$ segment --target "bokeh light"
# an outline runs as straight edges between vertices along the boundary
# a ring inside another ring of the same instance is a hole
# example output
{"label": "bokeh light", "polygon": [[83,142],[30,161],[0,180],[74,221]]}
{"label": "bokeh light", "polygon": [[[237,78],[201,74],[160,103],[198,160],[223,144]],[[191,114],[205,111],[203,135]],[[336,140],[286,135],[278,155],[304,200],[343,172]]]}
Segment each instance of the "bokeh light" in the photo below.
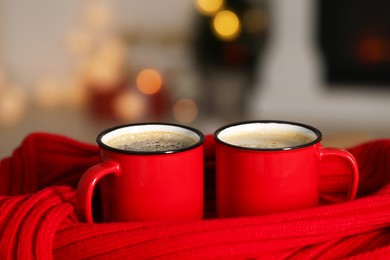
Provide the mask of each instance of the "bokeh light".
{"label": "bokeh light", "polygon": [[222,0],[196,0],[195,3],[195,5],[198,11],[203,14],[206,15],[213,15],[221,9],[224,5],[224,1]]}
{"label": "bokeh light", "polygon": [[85,11],[84,18],[85,25],[90,29],[92,30],[101,31],[105,30],[111,26],[113,22],[113,15],[114,17],[113,11],[111,7],[108,3],[107,1],[94,1],[87,6]]}
{"label": "bokeh light", "polygon": [[74,28],[74,29],[70,31],[66,38],[66,43],[69,50],[71,54],[81,57],[85,56],[91,52],[93,47],[93,37],[90,33],[85,30],[83,30],[80,28]]}
{"label": "bokeh light", "polygon": [[140,94],[135,91],[130,90],[126,90],[121,93],[114,99],[113,104],[113,110],[115,115],[117,119],[123,122],[126,122],[140,120],[146,114],[147,108],[147,103],[145,99]]}
{"label": "bokeh light", "polygon": [[85,75],[86,81],[90,83],[90,86],[93,86],[94,90],[101,92],[109,92],[116,88],[117,84],[121,77],[121,69],[116,66],[111,66],[113,65],[108,63],[104,60],[99,57],[90,60],[86,66]]}
{"label": "bokeh light", "polygon": [[228,10],[224,10],[224,11],[219,12],[214,18],[212,23],[213,29],[217,37],[223,40],[227,40],[227,41],[236,39],[239,35],[241,31],[241,26],[240,21],[237,15],[233,12]]}
{"label": "bokeh light", "polygon": [[151,95],[156,93],[161,89],[162,83],[162,78],[159,72],[153,69],[143,69],[138,75],[136,79],[136,85],[139,91],[143,93],[144,94]]}
{"label": "bokeh light", "polygon": [[83,108],[86,104],[88,99],[88,91],[87,87],[85,83],[82,78],[75,77],[75,78],[65,82],[65,98],[66,103],[70,108],[77,109]]}
{"label": "bokeh light", "polygon": [[371,64],[383,62],[387,60],[388,60],[387,52],[389,54],[389,50],[388,46],[390,45],[385,39],[378,37],[368,37],[363,39],[359,42],[357,50],[359,59],[361,63]]}
{"label": "bokeh light", "polygon": [[96,54],[96,57],[104,63],[114,67],[119,68],[124,65],[126,57],[126,50],[125,43],[118,37],[110,37],[103,42],[101,47]]}
{"label": "bokeh light", "polygon": [[198,114],[198,107],[194,100],[187,98],[183,98],[176,101],[173,107],[173,114],[177,121],[181,122],[182,123],[189,123],[193,121],[197,118]]}
{"label": "bokeh light", "polygon": [[21,88],[16,86],[10,86],[0,92],[0,124],[7,127],[11,127],[21,122],[26,112],[28,104],[27,96]]}
{"label": "bokeh light", "polygon": [[34,96],[35,100],[39,106],[45,109],[53,109],[57,108],[62,105],[63,105],[65,96],[64,95],[64,89],[63,85],[62,80],[50,77],[40,79],[34,87]]}

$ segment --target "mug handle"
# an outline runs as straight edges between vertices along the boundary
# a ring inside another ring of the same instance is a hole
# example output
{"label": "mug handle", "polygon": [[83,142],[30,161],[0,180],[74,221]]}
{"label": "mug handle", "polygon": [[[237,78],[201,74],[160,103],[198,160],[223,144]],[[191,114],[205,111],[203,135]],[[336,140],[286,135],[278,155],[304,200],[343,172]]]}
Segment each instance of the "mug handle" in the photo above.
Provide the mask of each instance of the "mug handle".
{"label": "mug handle", "polygon": [[76,204],[77,214],[81,221],[85,221],[89,223],[93,223],[92,208],[92,199],[94,190],[96,186],[100,179],[107,175],[112,174],[118,175],[121,173],[121,169],[119,163],[115,161],[111,160],[107,160],[89,168],[82,176],[78,184],[77,191],[76,200]]}
{"label": "mug handle", "polygon": [[320,160],[321,160],[325,157],[338,157],[346,161],[350,164],[352,171],[352,182],[348,193],[347,198],[348,201],[352,200],[356,197],[357,189],[358,189],[359,175],[358,165],[356,161],[356,160],[352,154],[345,150],[337,148],[327,148],[321,147],[320,152]]}

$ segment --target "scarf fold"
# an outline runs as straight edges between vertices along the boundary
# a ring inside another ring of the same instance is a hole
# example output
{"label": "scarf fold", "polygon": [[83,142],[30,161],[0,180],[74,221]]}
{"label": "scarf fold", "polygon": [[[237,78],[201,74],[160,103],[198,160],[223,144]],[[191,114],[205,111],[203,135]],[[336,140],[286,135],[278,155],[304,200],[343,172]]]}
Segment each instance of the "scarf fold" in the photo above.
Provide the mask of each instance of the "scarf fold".
{"label": "scarf fold", "polygon": [[320,175],[321,206],[314,208],[263,216],[222,219],[212,218],[215,207],[215,173],[214,168],[215,152],[214,141],[211,135],[206,136],[205,150],[205,220],[185,222],[141,222],[88,224],[79,222],[75,210],[75,196],[77,184],[80,177],[89,167],[99,162],[98,148],[63,136],[44,133],[36,133],[28,136],[11,156],[0,161],[0,259],[73,259],[92,258],[101,259],[122,258],[141,259],[148,258],[173,259],[257,258],[328,259],[339,258],[364,259],[383,258],[390,255],[390,139],[370,141],[348,149],[355,157],[359,165],[360,177],[357,200],[347,202],[333,203],[341,200],[347,194],[350,175],[350,168],[337,163],[337,158],[329,158],[322,163]]}

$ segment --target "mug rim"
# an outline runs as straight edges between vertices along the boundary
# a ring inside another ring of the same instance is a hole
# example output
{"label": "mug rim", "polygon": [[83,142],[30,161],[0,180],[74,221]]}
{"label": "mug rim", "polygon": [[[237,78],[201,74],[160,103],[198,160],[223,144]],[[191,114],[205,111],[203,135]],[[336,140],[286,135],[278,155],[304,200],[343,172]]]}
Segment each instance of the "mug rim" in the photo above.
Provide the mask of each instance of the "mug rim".
{"label": "mug rim", "polygon": [[[310,125],[305,124],[291,121],[277,120],[251,120],[249,121],[242,121],[225,125],[217,129],[214,133],[214,140],[217,142],[230,147],[251,151],[284,151],[295,150],[304,148],[309,147],[315,144],[320,142],[322,139],[322,135],[321,131],[314,127]],[[313,132],[317,137],[312,141],[299,145],[289,147],[273,148],[261,148],[245,147],[237,145],[232,144],[224,141],[219,138],[219,134],[223,131],[231,127],[242,125],[256,124],[254,123],[266,124],[273,123],[277,124],[292,125],[305,128]]]}
{"label": "mug rim", "polygon": [[[96,140],[98,146],[107,150],[117,153],[125,154],[142,155],[157,155],[170,154],[182,152],[190,150],[202,145],[205,141],[205,137],[203,133],[199,130],[195,128],[183,125],[171,123],[153,122],[146,122],[142,123],[138,123],[118,125],[113,127],[108,128],[104,130],[97,135]],[[146,126],[148,125],[165,126],[182,128],[192,132],[200,138],[194,144],[178,149],[167,150],[159,151],[137,151],[125,150],[113,147],[106,144],[101,139],[107,134],[114,131],[122,128],[142,126]]]}

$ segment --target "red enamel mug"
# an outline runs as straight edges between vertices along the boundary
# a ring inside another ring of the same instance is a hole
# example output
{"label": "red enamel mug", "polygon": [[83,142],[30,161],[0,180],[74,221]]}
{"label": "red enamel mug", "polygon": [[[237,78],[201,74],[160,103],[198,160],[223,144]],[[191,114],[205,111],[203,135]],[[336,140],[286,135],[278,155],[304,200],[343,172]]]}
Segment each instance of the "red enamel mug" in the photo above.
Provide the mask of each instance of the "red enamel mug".
{"label": "red enamel mug", "polygon": [[216,212],[218,217],[233,217],[273,213],[319,206],[319,171],[320,163],[325,157],[332,156],[341,158],[340,162],[350,165],[352,176],[347,201],[355,198],[357,190],[359,174],[356,159],[347,151],[335,148],[323,148],[320,143],[322,137],[321,132],[314,127],[299,123],[283,121],[249,121],[232,124],[220,128],[213,134],[216,141]]}
{"label": "red enamel mug", "polygon": [[100,148],[101,163],[90,168],[82,177],[79,182],[77,192],[77,211],[81,220],[93,223],[92,204],[92,197],[99,183],[101,216],[103,222],[125,221],[194,220],[203,219],[203,184],[203,149],[204,135],[198,130],[181,125],[157,123],[145,123],[120,126],[105,130],[97,136],[97,142]]}

